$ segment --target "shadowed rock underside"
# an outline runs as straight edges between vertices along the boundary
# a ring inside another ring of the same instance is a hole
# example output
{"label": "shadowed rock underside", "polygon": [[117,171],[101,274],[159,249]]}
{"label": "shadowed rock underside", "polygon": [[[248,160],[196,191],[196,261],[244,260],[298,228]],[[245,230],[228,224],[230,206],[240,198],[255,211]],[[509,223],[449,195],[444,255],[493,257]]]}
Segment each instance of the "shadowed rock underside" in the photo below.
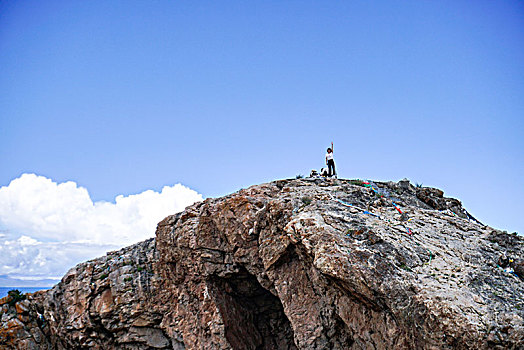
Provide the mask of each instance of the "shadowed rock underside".
{"label": "shadowed rock underside", "polygon": [[523,238],[482,225],[463,209],[459,200],[444,197],[441,190],[430,188],[415,188],[406,181],[368,184],[358,181],[311,179],[282,180],[251,187],[225,197],[199,202],[159,223],[156,237],[76,266],[51,290],[32,294],[12,307],[5,297],[1,302],[0,347],[11,349],[381,349],[519,349],[524,347],[524,325]]}

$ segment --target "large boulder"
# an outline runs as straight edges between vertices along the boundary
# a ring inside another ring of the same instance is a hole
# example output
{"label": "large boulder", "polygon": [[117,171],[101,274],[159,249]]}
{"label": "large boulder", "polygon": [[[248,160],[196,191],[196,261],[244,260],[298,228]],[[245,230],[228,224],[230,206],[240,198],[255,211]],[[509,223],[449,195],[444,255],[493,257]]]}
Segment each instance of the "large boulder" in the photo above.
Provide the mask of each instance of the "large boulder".
{"label": "large boulder", "polygon": [[501,256],[513,261],[515,273],[522,277],[522,265],[517,258],[524,256],[523,239],[483,225],[458,214],[465,212],[458,200],[446,198],[436,189],[399,188],[395,183],[374,183],[372,188],[358,181],[313,179],[279,180],[248,188],[227,196],[197,203],[159,223],[155,240],[149,240],[79,265],[69,271],[59,284],[49,291],[28,296],[28,302],[14,311],[6,307],[1,319],[3,330],[24,329],[0,340],[0,345],[8,349],[24,348],[61,349],[83,348],[100,349],[472,349],[519,349],[524,347],[524,285],[522,280],[499,265]]}

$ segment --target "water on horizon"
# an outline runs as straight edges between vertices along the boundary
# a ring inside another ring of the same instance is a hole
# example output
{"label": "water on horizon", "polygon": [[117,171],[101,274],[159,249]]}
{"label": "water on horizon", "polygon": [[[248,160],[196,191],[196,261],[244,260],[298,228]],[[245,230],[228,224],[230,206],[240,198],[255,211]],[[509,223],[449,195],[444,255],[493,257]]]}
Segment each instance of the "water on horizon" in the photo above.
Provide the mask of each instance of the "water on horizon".
{"label": "water on horizon", "polygon": [[50,289],[52,287],[0,287],[0,298],[7,296],[9,291],[12,290],[16,289],[20,291],[20,292],[24,294],[27,293],[33,293],[37,291]]}

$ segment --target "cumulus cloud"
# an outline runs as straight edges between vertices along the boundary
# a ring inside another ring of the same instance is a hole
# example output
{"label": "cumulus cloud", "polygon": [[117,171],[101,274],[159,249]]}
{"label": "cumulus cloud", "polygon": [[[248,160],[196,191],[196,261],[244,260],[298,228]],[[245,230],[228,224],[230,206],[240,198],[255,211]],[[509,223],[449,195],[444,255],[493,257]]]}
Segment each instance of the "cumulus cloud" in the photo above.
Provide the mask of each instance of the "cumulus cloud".
{"label": "cumulus cloud", "polygon": [[159,192],[148,190],[138,194],[126,196],[120,195],[115,198],[115,202],[93,202],[87,190],[73,182],[57,183],[45,177],[32,174],[24,174],[0,189],[0,275],[21,279],[39,279],[58,278],[76,263],[105,254],[106,251],[122,247],[153,236],[158,222],[166,216],[181,211],[187,206],[203,199],[200,194],[180,184],[165,187]]}

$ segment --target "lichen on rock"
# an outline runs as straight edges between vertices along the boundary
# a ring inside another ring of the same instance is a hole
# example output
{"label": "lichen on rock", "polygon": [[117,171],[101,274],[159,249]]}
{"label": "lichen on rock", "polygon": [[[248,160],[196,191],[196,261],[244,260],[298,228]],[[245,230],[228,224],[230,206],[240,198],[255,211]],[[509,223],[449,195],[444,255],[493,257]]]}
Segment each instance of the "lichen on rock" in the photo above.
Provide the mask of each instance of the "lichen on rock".
{"label": "lichen on rock", "polygon": [[[524,285],[522,271],[524,251],[522,238],[483,225],[474,219],[456,199],[448,198],[439,189],[415,188],[408,181],[375,183],[370,187],[359,181],[314,179],[293,179],[253,186],[222,198],[208,199],[190,206],[183,212],[166,218],[158,224],[156,237],[76,266],[51,290],[30,295],[14,310],[1,303],[0,346],[10,349],[65,349],[80,348],[103,349],[496,349],[518,349],[524,347]],[[508,268],[499,264],[506,260]]]}

